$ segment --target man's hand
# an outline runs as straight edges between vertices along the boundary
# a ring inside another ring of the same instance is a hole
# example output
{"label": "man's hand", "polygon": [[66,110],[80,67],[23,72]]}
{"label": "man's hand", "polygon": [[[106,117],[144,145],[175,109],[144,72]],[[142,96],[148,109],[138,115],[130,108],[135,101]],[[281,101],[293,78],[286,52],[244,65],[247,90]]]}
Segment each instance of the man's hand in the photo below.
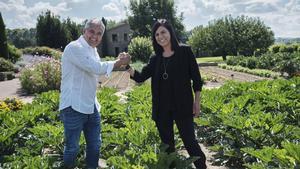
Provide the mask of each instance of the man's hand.
{"label": "man's hand", "polygon": [[127,53],[123,52],[118,55],[118,60],[117,58],[116,62],[114,66],[114,69],[122,67],[124,67],[130,63],[131,59],[130,55]]}
{"label": "man's hand", "polygon": [[127,53],[123,52],[119,54],[118,58],[120,61],[122,66],[123,65],[128,65],[130,63],[131,59],[131,56]]}

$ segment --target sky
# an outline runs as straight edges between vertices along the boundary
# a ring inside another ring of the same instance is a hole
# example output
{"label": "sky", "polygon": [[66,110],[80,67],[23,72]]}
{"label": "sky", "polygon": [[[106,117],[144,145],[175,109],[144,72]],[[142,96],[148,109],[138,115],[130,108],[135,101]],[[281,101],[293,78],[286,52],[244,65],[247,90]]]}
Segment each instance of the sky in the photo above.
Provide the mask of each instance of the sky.
{"label": "sky", "polygon": [[[234,17],[244,15],[251,17],[259,17],[267,26],[271,28],[275,35],[275,37],[289,37],[291,38],[300,37],[300,0],[174,0],[177,8],[177,14],[182,12],[184,17],[183,23],[187,31],[197,26],[201,25],[206,26],[211,20],[218,19],[230,14]],[[126,18],[128,13],[129,0],[47,0],[0,0],[0,9],[6,28],[12,29],[17,28],[32,28],[36,26],[37,16],[43,12],[49,10],[63,19],[69,17],[74,21],[81,24],[83,20],[96,17],[104,17],[112,20],[119,21]]]}

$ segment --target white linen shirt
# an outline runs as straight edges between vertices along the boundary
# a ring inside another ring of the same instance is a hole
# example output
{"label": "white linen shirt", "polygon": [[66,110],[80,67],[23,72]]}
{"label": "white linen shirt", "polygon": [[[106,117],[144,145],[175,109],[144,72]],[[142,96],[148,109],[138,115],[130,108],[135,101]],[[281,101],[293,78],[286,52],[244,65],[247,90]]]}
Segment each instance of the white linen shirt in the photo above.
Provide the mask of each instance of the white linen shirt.
{"label": "white linen shirt", "polygon": [[99,75],[105,74],[109,76],[116,61],[101,62],[100,58],[97,52],[97,48],[90,46],[81,35],[76,41],[73,41],[66,46],[62,56],[62,72],[61,89],[59,110],[63,109],[70,106],[75,110],[81,113],[88,114],[94,113],[94,106],[96,105],[97,110],[100,111],[100,105],[96,97],[96,92],[98,83],[98,79]]}

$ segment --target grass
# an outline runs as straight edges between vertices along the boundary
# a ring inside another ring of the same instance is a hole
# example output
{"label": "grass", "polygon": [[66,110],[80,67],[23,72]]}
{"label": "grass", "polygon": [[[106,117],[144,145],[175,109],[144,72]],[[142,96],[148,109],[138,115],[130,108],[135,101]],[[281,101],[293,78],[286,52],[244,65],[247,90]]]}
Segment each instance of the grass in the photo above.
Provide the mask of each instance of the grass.
{"label": "grass", "polygon": [[221,56],[217,57],[206,57],[196,58],[198,64],[199,63],[205,63],[209,62],[222,63],[224,62]]}

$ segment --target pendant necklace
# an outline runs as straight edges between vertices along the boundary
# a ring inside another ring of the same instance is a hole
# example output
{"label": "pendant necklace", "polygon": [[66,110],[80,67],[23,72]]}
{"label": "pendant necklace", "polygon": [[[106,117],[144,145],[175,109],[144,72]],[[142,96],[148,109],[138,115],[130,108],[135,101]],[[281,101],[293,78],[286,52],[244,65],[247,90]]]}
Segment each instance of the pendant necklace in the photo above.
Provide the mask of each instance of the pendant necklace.
{"label": "pendant necklace", "polygon": [[168,79],[168,73],[166,71],[169,61],[168,59],[166,62],[166,58],[163,58],[164,72],[162,75],[162,76],[164,80]]}

